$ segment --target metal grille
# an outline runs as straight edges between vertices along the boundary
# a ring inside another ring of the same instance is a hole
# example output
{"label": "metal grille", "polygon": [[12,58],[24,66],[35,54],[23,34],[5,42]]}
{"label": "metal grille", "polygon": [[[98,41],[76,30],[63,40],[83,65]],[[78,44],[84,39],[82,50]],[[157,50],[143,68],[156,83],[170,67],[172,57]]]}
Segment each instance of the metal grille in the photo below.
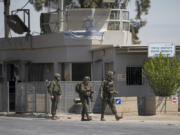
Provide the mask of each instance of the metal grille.
{"label": "metal grille", "polygon": [[142,67],[127,67],[126,70],[126,81],[127,85],[142,85]]}
{"label": "metal grille", "polygon": [[[50,101],[49,94],[47,93],[47,89],[45,83],[46,82],[29,82],[27,83],[18,83],[16,86],[16,112],[27,112],[50,113],[51,102]],[[75,87],[78,82],[71,82],[67,81],[69,82],[60,82],[61,87],[62,91],[62,97],[58,105],[58,112],[70,113],[77,112],[77,110],[75,110],[79,108],[75,108],[74,99],[78,97],[78,95],[75,91]],[[100,112],[100,107],[99,88],[102,82],[90,82],[90,84],[96,92],[96,94],[94,94],[94,102],[92,102],[92,111],[97,113]]]}

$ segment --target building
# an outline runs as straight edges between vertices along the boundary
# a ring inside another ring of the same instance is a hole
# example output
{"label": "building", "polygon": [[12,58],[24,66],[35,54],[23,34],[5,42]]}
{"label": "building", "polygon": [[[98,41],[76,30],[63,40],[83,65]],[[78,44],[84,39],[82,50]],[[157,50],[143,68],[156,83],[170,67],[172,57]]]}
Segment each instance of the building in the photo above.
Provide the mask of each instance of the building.
{"label": "building", "polygon": [[[61,73],[63,81],[80,81],[86,75],[90,76],[92,81],[102,81],[104,78],[107,71],[111,70],[115,72],[115,78],[116,86],[120,94],[119,96],[150,96],[154,94],[142,76],[142,68],[143,62],[147,57],[147,46],[132,45],[131,41],[132,39],[129,29],[129,12],[124,9],[69,9],[65,14],[63,23],[60,24],[60,28],[53,22],[54,18],[57,18],[57,14],[52,13],[50,14],[42,14],[41,19],[41,29],[43,34],[36,36],[31,36],[11,38],[7,39],[3,38],[0,39],[0,79],[1,83],[8,82],[8,87],[2,85],[3,88],[9,89],[9,93],[6,92],[1,91],[1,103],[3,103],[4,98],[9,94],[9,99],[4,106],[8,104],[9,108],[1,106],[0,110],[10,110],[14,111],[16,106],[15,104],[16,90],[16,82],[36,82],[48,80],[52,80],[55,72]],[[57,33],[51,31],[61,28],[61,31]],[[176,53],[179,57],[179,47],[177,47]],[[49,20],[46,22],[43,20]]]}

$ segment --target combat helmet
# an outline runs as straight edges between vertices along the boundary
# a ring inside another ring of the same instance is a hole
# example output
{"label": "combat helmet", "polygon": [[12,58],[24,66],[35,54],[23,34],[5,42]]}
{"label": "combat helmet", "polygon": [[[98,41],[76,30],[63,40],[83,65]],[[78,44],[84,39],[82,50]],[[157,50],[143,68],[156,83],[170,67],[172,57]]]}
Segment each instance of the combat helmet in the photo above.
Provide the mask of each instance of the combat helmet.
{"label": "combat helmet", "polygon": [[84,81],[90,81],[90,77],[89,76],[85,76],[83,80]]}
{"label": "combat helmet", "polygon": [[60,77],[62,76],[58,73],[55,73],[54,76],[55,78]]}
{"label": "combat helmet", "polygon": [[112,71],[108,71],[107,76],[110,77],[108,76],[113,76],[114,73]]}

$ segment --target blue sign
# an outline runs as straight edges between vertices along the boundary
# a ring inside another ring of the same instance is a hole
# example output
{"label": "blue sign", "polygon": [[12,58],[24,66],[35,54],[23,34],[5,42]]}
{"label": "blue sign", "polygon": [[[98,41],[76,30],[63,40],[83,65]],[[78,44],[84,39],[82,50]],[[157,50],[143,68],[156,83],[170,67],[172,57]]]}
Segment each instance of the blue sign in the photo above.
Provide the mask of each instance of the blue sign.
{"label": "blue sign", "polygon": [[120,105],[121,103],[121,99],[120,98],[116,98],[115,100],[115,104],[116,104]]}

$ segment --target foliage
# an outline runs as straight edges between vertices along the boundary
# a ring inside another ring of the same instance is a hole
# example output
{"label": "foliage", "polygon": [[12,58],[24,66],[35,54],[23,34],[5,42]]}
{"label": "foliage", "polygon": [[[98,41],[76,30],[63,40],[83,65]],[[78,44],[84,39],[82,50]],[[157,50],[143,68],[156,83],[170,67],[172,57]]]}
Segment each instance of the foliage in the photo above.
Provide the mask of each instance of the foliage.
{"label": "foliage", "polygon": [[178,89],[180,86],[180,59],[176,58],[177,57],[170,58],[167,56],[163,56],[161,53],[159,57],[152,58],[144,63],[144,67],[143,74],[146,79],[153,90],[156,96],[169,96],[174,95],[176,94]]}
{"label": "foliage", "polygon": [[142,17],[143,15],[147,15],[148,13],[148,11],[150,7],[150,0],[136,0],[136,14],[137,12],[136,17],[133,21],[132,19],[131,22],[130,29],[132,33],[133,43],[135,44],[139,44],[140,42],[138,36],[137,36],[139,32],[140,28],[141,28],[146,25],[147,21],[146,23],[146,20],[143,20]]}
{"label": "foliage", "polygon": [[[58,0],[30,0],[30,3],[33,4],[33,5],[36,10],[36,11],[40,11],[44,8],[42,7],[48,7],[49,3],[51,2],[57,4],[58,2]],[[66,6],[70,4],[71,2],[72,4],[72,0],[64,0],[64,5]]]}

